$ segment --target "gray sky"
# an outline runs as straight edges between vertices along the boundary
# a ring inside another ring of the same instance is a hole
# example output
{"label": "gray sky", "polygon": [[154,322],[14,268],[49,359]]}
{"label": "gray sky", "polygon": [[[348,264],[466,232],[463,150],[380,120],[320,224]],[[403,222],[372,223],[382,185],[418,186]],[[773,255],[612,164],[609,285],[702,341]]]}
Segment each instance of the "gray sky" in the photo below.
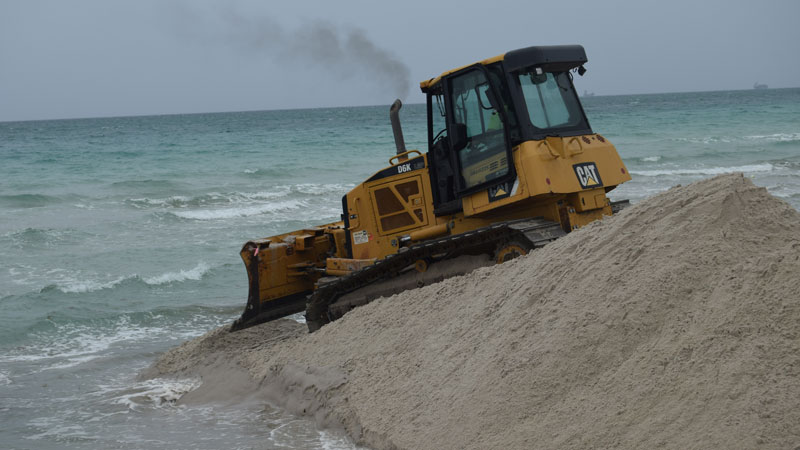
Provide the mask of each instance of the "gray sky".
{"label": "gray sky", "polygon": [[38,119],[389,104],[398,96],[408,103],[424,102],[417,83],[452,68],[529,45],[584,44],[589,58],[585,77],[576,77],[577,88],[603,95],[712,90],[749,89],[756,81],[774,87],[800,87],[800,0],[744,1],[649,1],[538,1],[468,0],[449,3],[415,0],[386,1],[224,1],[0,0],[0,121]]}

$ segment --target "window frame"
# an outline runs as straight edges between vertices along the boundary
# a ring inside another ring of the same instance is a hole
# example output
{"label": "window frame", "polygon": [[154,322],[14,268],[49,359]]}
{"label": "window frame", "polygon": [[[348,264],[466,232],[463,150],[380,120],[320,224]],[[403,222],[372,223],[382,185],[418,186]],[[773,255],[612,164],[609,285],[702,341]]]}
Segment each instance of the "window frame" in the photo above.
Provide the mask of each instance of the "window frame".
{"label": "window frame", "polygon": [[[450,147],[450,154],[451,164],[455,169],[458,175],[455,179],[455,187],[456,195],[461,198],[499,184],[514,180],[517,176],[513,156],[508,119],[502,107],[498,112],[502,123],[503,140],[508,170],[505,174],[498,177],[467,188],[462,172],[458,151]],[[482,73],[490,88],[495,98],[502,102],[503,98],[498,87],[492,79],[488,70],[483,64],[477,63],[450,74],[443,78],[442,83],[445,100],[447,134],[452,137],[455,123],[454,99],[451,93],[451,84],[454,79],[473,71],[478,70]]]}
{"label": "window frame", "polygon": [[524,71],[533,71],[541,65],[534,65],[520,68],[510,72],[506,71],[509,88],[522,132],[522,140],[541,140],[547,137],[564,137],[584,135],[593,133],[581,101],[575,89],[571,72],[570,70],[549,70],[543,69],[543,73],[548,73],[557,74],[562,72],[566,74],[569,80],[570,86],[569,92],[574,95],[582,120],[575,126],[553,128],[545,129],[536,127],[531,120],[524,93],[522,89],[520,78],[520,73]]}

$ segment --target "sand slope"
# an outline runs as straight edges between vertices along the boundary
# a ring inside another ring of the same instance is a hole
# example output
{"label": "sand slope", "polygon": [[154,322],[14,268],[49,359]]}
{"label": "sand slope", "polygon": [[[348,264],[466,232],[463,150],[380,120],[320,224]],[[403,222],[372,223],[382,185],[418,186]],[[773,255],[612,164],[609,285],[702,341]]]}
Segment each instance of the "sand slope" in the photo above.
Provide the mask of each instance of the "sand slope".
{"label": "sand slope", "polygon": [[[167,353],[152,369],[153,373],[197,372],[221,365],[246,369],[268,399],[299,413],[315,415],[322,424],[343,426],[358,442],[373,448],[431,449],[542,448],[795,448],[800,446],[800,213],[736,173],[672,189],[517,260],[377,301],[308,336],[299,326],[281,320],[231,335],[214,332]],[[216,383],[205,383],[201,390],[214,391]]]}

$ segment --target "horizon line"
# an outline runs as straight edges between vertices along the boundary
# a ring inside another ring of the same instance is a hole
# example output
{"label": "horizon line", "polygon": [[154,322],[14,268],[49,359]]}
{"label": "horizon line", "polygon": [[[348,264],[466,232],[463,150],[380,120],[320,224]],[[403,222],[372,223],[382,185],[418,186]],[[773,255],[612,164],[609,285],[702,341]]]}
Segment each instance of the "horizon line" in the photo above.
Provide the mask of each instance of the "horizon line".
{"label": "horizon line", "polygon": [[[389,106],[392,104],[388,104],[356,105],[322,106],[290,108],[236,110],[218,111],[153,113],[99,116],[67,117],[42,119],[0,120],[0,124],[11,123],[34,122],[75,120],[110,119],[170,116],[212,114],[222,114],[288,111],[295,111],[325,109],[362,108],[384,106]],[[644,96],[654,95],[673,94],[705,93],[726,92],[755,91],[754,87],[745,89],[704,90],[696,91],[680,91],[658,92],[631,94],[597,94],[591,93],[590,98],[597,97]],[[765,90],[799,89],[800,86],[795,87],[768,88]],[[404,103],[404,105],[423,105],[426,103]],[[578,94],[579,98],[583,99],[588,98]]]}

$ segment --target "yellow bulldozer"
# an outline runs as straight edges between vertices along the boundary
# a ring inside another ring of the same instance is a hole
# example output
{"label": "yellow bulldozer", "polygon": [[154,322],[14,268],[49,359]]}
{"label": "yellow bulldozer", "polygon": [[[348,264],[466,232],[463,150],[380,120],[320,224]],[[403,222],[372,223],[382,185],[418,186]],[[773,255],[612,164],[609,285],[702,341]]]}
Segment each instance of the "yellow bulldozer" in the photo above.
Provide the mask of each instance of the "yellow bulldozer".
{"label": "yellow bulldozer", "polygon": [[522,255],[625,206],[627,202],[610,202],[607,193],[631,177],[612,143],[591,129],[573,84],[573,73],[584,75],[587,58],[582,45],[527,47],[449,71],[419,84],[427,99],[427,153],[406,149],[399,120],[400,100],[391,105],[390,115],[397,151],[387,166],[343,196],[341,221],[246,242],[240,252],[250,278],[246,309],[232,327],[233,331],[303,311],[311,333],[368,301]]}

